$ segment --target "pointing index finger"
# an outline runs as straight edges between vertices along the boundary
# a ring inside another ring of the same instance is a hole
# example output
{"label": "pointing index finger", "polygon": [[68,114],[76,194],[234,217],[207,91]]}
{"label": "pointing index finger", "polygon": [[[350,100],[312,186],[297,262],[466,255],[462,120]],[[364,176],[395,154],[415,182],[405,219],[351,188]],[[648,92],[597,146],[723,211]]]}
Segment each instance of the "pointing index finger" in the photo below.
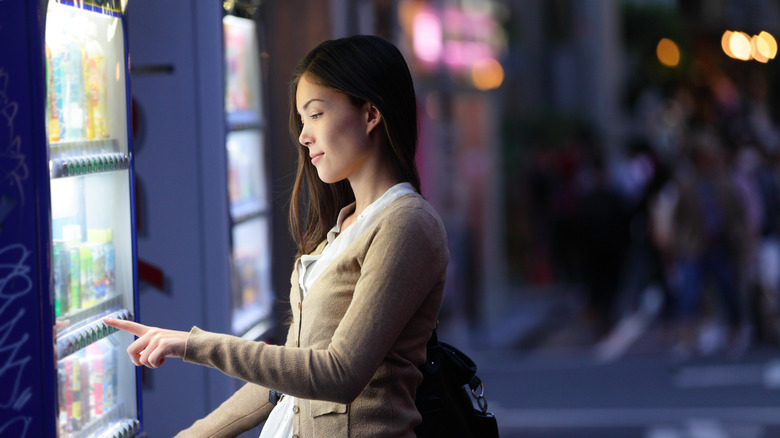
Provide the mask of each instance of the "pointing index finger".
{"label": "pointing index finger", "polygon": [[132,321],[123,320],[112,318],[104,318],[103,321],[105,324],[116,328],[122,330],[126,331],[139,337],[144,335],[150,328],[146,326]]}

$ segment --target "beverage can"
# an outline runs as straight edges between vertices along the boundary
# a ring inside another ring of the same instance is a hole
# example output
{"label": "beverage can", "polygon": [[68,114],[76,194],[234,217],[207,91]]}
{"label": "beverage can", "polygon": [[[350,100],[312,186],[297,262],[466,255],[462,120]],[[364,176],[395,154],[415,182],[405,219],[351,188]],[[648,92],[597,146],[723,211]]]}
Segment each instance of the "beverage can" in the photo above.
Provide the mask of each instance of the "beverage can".
{"label": "beverage can", "polygon": [[84,72],[87,115],[86,120],[86,133],[88,139],[99,139],[108,137],[108,132],[106,118],[106,89],[105,58],[103,49],[96,37],[96,30],[94,24],[90,22],[84,46],[85,50]]}
{"label": "beverage can", "polygon": [[107,409],[105,405],[104,387],[106,375],[105,362],[105,340],[91,345],[87,349],[87,357],[90,369],[89,374],[89,379],[92,413],[96,416],[102,415]]}
{"label": "beverage can", "polygon": [[119,363],[119,358],[120,350],[118,342],[113,336],[108,339],[105,358],[106,358],[104,366],[107,371],[104,386],[104,395],[106,406],[115,407],[118,403],[118,372],[117,368]]}
{"label": "beverage can", "polygon": [[57,361],[58,400],[59,413],[58,418],[58,425],[62,433],[67,425],[68,410],[69,408],[67,401],[66,393],[68,389],[68,379],[66,371],[67,358],[66,360]]}
{"label": "beverage can", "polygon": [[67,248],[63,241],[54,241],[53,246],[53,256],[54,296],[55,317],[58,317],[70,311],[69,306],[68,290],[69,282],[69,272]]}
{"label": "beverage can", "polygon": [[105,359],[101,356],[97,356],[93,362],[93,372],[91,375],[93,379],[92,383],[94,398],[94,407],[96,415],[102,415],[104,408],[104,399],[103,395],[105,380],[105,370],[104,365]]}
{"label": "beverage can", "polygon": [[69,295],[68,308],[70,312],[81,308],[81,282],[80,249],[78,245],[69,243],[67,246],[68,275]]}
{"label": "beverage can", "polygon": [[89,242],[88,246],[91,252],[92,258],[92,281],[95,300],[100,300],[106,297],[107,281],[105,255],[105,244],[98,242]]}
{"label": "beverage can", "polygon": [[107,284],[107,294],[112,294],[116,292],[116,257],[115,246],[113,242],[112,229],[106,230],[105,251],[106,280]]}
{"label": "beverage can", "polygon": [[69,293],[69,303],[68,307],[69,311],[76,310],[82,308],[82,284],[81,277],[82,273],[80,244],[81,240],[81,227],[78,225],[65,225],[62,229],[62,235],[65,242],[68,255]]}
{"label": "beverage can", "polygon": [[57,90],[55,80],[56,75],[51,50],[48,44],[46,44],[46,56],[47,66],[46,71],[47,97],[46,108],[48,136],[50,142],[57,142],[60,138],[59,115],[59,108],[57,104]]}
{"label": "beverage can", "polygon": [[89,361],[85,359],[80,361],[80,378],[82,387],[81,392],[81,403],[82,425],[88,424],[91,420],[92,406],[91,404],[92,388],[89,384],[90,380],[89,367]]}
{"label": "beverage can", "polygon": [[73,405],[73,365],[72,358],[63,359],[63,363],[64,377],[63,375],[64,383],[65,415],[66,420],[64,425],[65,431],[72,431]]}
{"label": "beverage can", "polygon": [[98,299],[112,294],[115,290],[115,254],[111,229],[92,229],[88,231],[88,241],[95,246],[93,254],[93,271],[98,278],[94,279],[96,286],[96,295]]}
{"label": "beverage can", "polygon": [[80,361],[78,356],[71,357],[71,389],[72,396],[71,409],[71,413],[70,417],[72,430],[76,431],[81,428],[82,420],[82,407],[81,400],[82,402],[81,367]]}
{"label": "beverage can", "polygon": [[81,285],[81,304],[83,308],[91,306],[95,299],[94,289],[93,285],[92,254],[87,243],[79,245]]}
{"label": "beverage can", "polygon": [[65,41],[64,48],[63,64],[65,73],[65,80],[63,86],[63,105],[64,121],[62,137],[66,139],[76,140],[85,138],[85,100],[83,70],[83,63],[84,51],[83,46],[75,34],[65,31],[63,36]]}
{"label": "beverage can", "polygon": [[47,83],[49,89],[47,105],[50,105],[49,124],[49,141],[52,142],[58,141],[63,139],[64,114],[63,115],[64,103],[63,97],[66,79],[65,51],[62,26],[58,21],[53,21],[47,24],[46,37],[46,42],[49,46],[50,52],[50,74]]}

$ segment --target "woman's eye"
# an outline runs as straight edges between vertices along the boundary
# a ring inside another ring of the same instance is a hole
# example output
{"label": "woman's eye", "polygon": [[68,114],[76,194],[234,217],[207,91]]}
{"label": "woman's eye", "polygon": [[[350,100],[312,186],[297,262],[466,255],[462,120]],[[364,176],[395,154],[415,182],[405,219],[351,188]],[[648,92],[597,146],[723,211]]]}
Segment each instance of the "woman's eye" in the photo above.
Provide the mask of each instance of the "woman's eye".
{"label": "woman's eye", "polygon": [[322,114],[323,113],[317,113],[310,116],[311,119],[316,120],[320,118]]}

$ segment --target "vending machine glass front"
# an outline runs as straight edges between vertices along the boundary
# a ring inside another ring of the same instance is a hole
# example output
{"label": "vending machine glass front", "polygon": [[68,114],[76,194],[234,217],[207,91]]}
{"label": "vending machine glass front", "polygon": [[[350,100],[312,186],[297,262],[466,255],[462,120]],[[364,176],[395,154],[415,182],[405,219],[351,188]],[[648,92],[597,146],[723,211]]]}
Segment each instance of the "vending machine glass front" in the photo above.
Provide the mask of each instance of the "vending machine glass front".
{"label": "vending machine glass front", "polygon": [[134,319],[135,286],[130,161],[128,133],[125,38],[121,12],[109,0],[97,6],[89,2],[55,2],[49,2],[45,31],[46,71],[46,113],[49,154],[52,224],[51,252],[53,284],[51,300],[55,316],[55,342],[58,401],[57,423],[60,437],[134,436],[139,431],[136,369],[124,353],[134,337],[104,325],[101,318],[108,316],[123,319]]}

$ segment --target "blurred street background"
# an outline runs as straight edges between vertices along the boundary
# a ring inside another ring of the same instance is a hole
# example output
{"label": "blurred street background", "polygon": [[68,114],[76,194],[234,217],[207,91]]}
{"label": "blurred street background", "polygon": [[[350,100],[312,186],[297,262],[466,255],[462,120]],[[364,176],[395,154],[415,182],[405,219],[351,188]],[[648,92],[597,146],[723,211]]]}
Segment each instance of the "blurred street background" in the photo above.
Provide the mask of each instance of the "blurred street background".
{"label": "blurred street background", "polygon": [[[780,78],[776,39],[780,34],[780,0],[225,0],[224,9],[259,22],[268,170],[272,205],[272,281],[278,304],[269,342],[283,341],[290,268],[295,253],[287,229],[287,204],[296,162],[287,131],[287,82],[300,57],[322,40],[360,33],[378,34],[398,44],[408,60],[417,86],[421,133],[418,157],[424,196],[437,208],[447,226],[451,255],[448,283],[440,321],[440,337],[474,357],[485,385],[490,410],[497,415],[502,437],[780,438],[780,132],[779,128]],[[155,14],[142,12],[158,2],[135,0],[130,3],[128,18],[136,88],[153,79],[157,60],[137,49]],[[137,136],[139,185],[156,177],[149,169],[155,138]],[[148,307],[140,312],[148,324],[166,324],[167,317]],[[139,230],[139,258],[152,258],[144,252],[155,231]],[[141,303],[151,303],[148,287],[141,290]],[[146,417],[150,429],[156,425],[153,412]],[[150,46],[167,40],[149,36]],[[144,391],[155,390],[150,376]]]}
{"label": "blurred street background", "polygon": [[[446,168],[434,189],[449,220],[454,263],[445,327],[456,344],[462,344],[476,358],[503,435],[510,437],[780,437],[778,326],[778,207],[777,66],[760,55],[737,55],[739,37],[747,48],[761,46],[761,31],[776,35],[778,1],[509,1],[489,5],[503,44],[493,46],[505,76],[495,91],[476,92],[479,67],[471,66],[471,85],[448,64],[445,49],[430,88],[422,91],[426,111],[440,136],[429,141],[440,154],[430,168]],[[442,19],[446,48],[447,11],[486,6],[486,2],[435,3],[422,7]]]}

